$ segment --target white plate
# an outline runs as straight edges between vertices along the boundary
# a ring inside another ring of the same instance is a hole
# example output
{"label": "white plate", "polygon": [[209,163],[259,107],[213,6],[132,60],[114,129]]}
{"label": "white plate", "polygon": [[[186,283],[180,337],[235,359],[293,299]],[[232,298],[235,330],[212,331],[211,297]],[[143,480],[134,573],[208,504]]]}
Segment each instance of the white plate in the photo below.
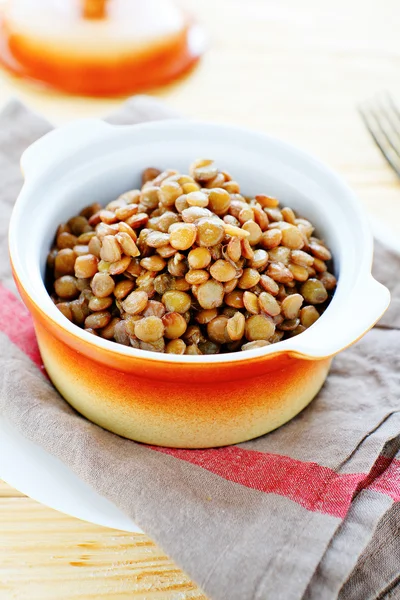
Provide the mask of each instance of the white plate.
{"label": "white plate", "polygon": [[[0,415],[0,478],[16,489],[43,504],[69,515],[92,523],[125,531],[143,533],[141,529],[129,518],[110,502],[77,477],[68,467],[59,460],[22,436]],[[374,235],[387,245],[400,252],[400,243],[384,224],[374,223]]]}
{"label": "white plate", "polygon": [[45,505],[77,518],[100,525],[130,532],[144,533],[136,524],[109,501],[95,492],[92,488],[77,477],[64,463],[24,437],[18,432],[0,415],[0,478],[13,487],[30,497]]}

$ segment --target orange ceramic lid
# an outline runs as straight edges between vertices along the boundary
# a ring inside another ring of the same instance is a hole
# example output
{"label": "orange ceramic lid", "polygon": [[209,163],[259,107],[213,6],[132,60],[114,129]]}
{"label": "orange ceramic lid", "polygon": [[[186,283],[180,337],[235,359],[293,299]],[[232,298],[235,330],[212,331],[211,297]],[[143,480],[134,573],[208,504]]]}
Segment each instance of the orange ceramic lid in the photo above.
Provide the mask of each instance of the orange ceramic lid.
{"label": "orange ceramic lid", "polygon": [[199,28],[170,0],[9,0],[2,15],[0,57],[4,66],[16,74],[39,81],[72,93],[92,95],[109,95],[130,93],[148,87],[168,82],[190,68],[198,59],[203,46]]}

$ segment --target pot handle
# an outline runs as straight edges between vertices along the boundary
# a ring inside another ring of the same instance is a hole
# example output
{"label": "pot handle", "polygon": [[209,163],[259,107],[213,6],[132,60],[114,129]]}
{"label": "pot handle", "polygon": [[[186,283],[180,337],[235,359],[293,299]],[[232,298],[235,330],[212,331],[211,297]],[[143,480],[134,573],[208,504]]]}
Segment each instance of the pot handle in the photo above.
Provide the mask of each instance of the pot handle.
{"label": "pot handle", "polygon": [[49,162],[56,160],[62,160],[72,155],[78,149],[84,145],[101,139],[108,130],[113,126],[99,119],[79,119],[58,128],[57,128],[46,134],[28,147],[23,153],[20,160],[21,171],[25,179],[30,179],[38,176],[45,171]]}
{"label": "pot handle", "polygon": [[385,286],[378,282],[369,274],[366,278],[364,275],[348,301],[347,307],[336,318],[332,318],[329,309],[322,318],[326,317],[325,327],[311,327],[300,335],[293,338],[289,341],[287,350],[290,354],[304,358],[315,359],[331,357],[355,343],[376,324],[383,315],[390,303],[390,292]]}

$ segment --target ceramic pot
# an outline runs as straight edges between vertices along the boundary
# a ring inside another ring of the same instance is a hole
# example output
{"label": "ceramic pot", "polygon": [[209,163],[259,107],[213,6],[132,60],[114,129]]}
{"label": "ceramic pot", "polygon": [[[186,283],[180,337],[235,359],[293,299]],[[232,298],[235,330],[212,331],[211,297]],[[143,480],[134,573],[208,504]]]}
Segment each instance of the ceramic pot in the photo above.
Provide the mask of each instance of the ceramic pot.
{"label": "ceramic pot", "polygon": [[[201,448],[239,443],[269,432],[294,417],[313,399],[325,381],[333,356],[358,340],[377,322],[389,304],[389,291],[370,276],[373,242],[367,219],[356,197],[337,175],[313,158],[285,143],[261,134],[233,127],[178,120],[171,120],[132,126],[112,126],[96,120],[82,120],[53,131],[28,148],[21,159],[25,182],[14,209],[10,226],[10,252],[14,276],[23,300],[32,313],[42,358],[50,378],[65,399],[78,411],[97,424],[127,438],[150,444],[176,447]],[[141,172],[145,167],[176,168],[186,172],[191,161],[200,156],[212,157],[220,167],[232,172],[246,194],[268,193],[311,220],[332,251],[338,285],[331,303],[319,320],[302,334],[269,346],[250,351],[208,356],[182,356],[141,351],[94,336],[68,321],[51,301],[43,282],[46,259],[57,225],[76,214],[86,205],[96,201],[105,204],[126,190],[139,186]]]}

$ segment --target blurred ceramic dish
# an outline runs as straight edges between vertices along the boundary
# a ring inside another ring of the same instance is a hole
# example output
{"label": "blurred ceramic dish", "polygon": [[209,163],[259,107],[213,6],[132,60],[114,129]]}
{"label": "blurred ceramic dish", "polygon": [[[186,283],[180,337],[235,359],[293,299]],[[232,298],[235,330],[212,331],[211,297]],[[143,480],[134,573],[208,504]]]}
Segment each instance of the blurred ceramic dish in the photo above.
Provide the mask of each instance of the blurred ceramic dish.
{"label": "blurred ceramic dish", "polygon": [[[332,357],[364,335],[382,315],[389,303],[389,291],[371,277],[372,237],[366,217],[354,195],[334,173],[304,153],[284,143],[260,134],[232,127],[184,121],[167,121],[133,126],[115,127],[94,120],[82,120],[55,130],[31,146],[21,158],[26,181],[15,206],[10,225],[10,252],[14,275],[22,297],[33,316],[41,354],[50,378],[67,401],[90,420],[120,435],[146,443],[179,447],[209,447],[237,443],[256,437],[280,426],[301,411],[316,395],[326,378]],[[53,304],[44,286],[43,279],[46,257],[57,225],[93,201],[105,203],[127,189],[138,186],[140,172],[148,166],[184,168],[197,156],[210,156],[222,167],[234,172],[247,195],[264,192],[277,197],[312,221],[333,252],[338,286],[329,308],[313,326],[298,336],[258,350],[211,356],[180,356],[143,352],[95,337],[70,323]]]}
{"label": "blurred ceramic dish", "polygon": [[[19,76],[57,88],[70,93],[97,96],[119,95],[132,93],[169,82],[193,67],[204,50],[205,42],[202,29],[171,0],[72,0],[65,2],[53,0],[8,0],[3,8],[0,23],[0,61],[6,69]],[[100,13],[90,18],[88,8],[96,9],[96,5]]]}

